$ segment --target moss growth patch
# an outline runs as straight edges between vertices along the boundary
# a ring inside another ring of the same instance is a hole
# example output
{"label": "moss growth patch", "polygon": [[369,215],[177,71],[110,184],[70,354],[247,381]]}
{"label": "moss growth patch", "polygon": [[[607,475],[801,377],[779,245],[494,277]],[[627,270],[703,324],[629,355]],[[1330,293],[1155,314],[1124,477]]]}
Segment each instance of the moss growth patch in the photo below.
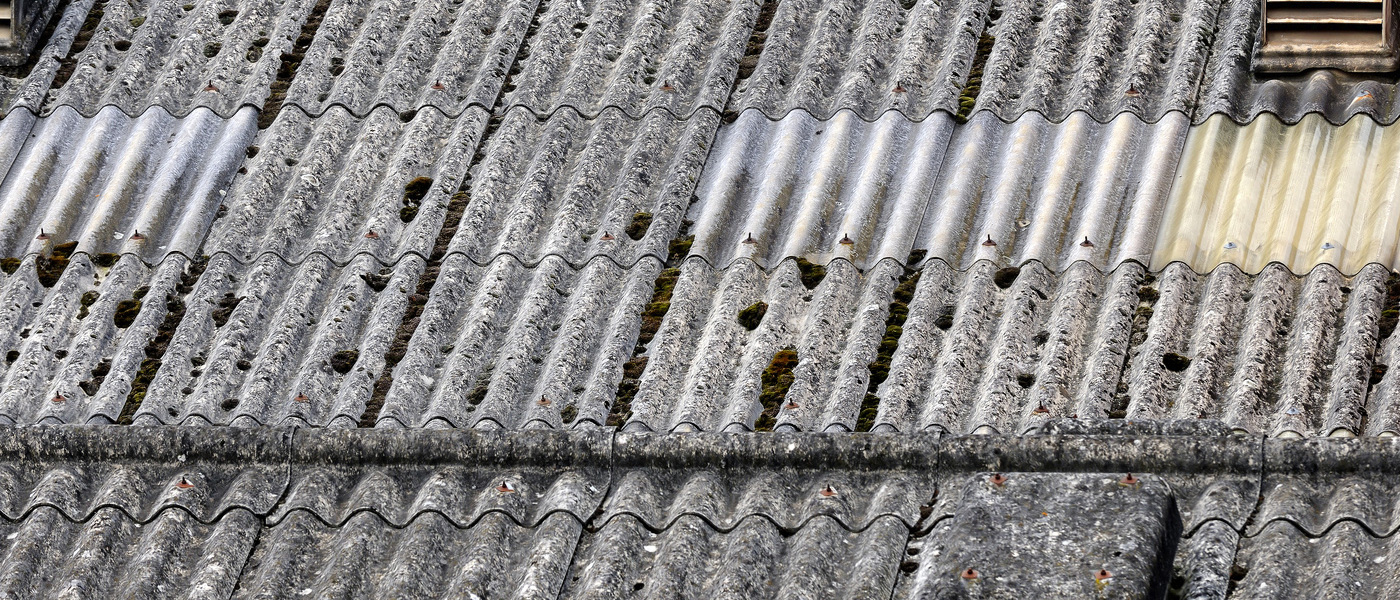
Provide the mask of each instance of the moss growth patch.
{"label": "moss growth patch", "polygon": [[359,354],[358,350],[350,349],[352,350],[344,350],[334,353],[329,360],[332,367],[337,373],[344,374],[348,373],[354,366],[359,358]]}
{"label": "moss growth patch", "polygon": [[85,319],[89,314],[89,307],[97,301],[100,297],[100,293],[94,290],[91,290],[84,293],[80,299],[80,306],[77,318],[79,320]]}
{"label": "moss growth patch", "polygon": [[89,396],[95,396],[99,390],[103,382],[110,371],[111,363],[109,359],[104,359],[95,366],[90,372],[90,378],[79,383],[79,387]]}
{"label": "moss growth patch", "polygon": [[[280,57],[280,63],[276,78],[272,83],[270,92],[259,114],[258,125],[259,129],[266,129],[277,117],[285,100],[286,94],[296,76],[298,69],[322,22],[329,8],[330,0],[317,0],[293,45],[291,52],[284,52]],[[220,22],[226,25],[232,23],[238,12],[234,10],[227,10],[219,13]]]}
{"label": "moss growth patch", "polygon": [[[971,66],[966,84],[960,93],[958,111],[955,118],[960,122],[966,122],[976,105],[976,101],[981,89],[984,69],[989,56],[995,43],[995,37],[985,31],[979,38],[976,53]],[[993,16],[989,13],[986,26],[990,26]]]}
{"label": "moss growth patch", "polygon": [[878,412],[880,398],[876,393],[879,387],[888,377],[893,355],[897,349],[903,330],[903,326],[908,317],[909,305],[913,300],[921,274],[920,272],[904,273],[893,292],[886,323],[886,328],[875,360],[868,365],[870,375],[866,393],[857,417],[856,432],[866,432],[871,430]]}
{"label": "moss growth patch", "polygon": [[[78,58],[86,48],[101,22],[108,4],[107,0],[99,0],[93,4],[79,32],[70,45],[68,53],[61,62],[51,83],[51,89],[61,88],[71,77],[76,69]],[[55,23],[61,20],[62,12],[57,12],[51,20]],[[36,57],[42,53],[35,52]]]}
{"label": "moss growth patch", "polygon": [[5,274],[10,275],[14,274],[22,264],[21,259],[9,257],[0,259],[0,271],[3,271]]}
{"label": "moss growth patch", "polygon": [[743,309],[738,313],[737,318],[738,323],[747,329],[752,330],[756,329],[761,322],[767,311],[768,307],[766,303],[759,301]]}
{"label": "moss growth patch", "polygon": [[411,222],[417,215],[423,199],[431,189],[434,179],[427,177],[415,177],[405,185],[400,212],[400,220],[405,223]]}
{"label": "moss growth patch", "polygon": [[222,48],[221,43],[209,43],[204,47],[203,54],[208,58],[212,58],[218,55]]}
{"label": "moss growth patch", "polygon": [[215,310],[211,314],[211,318],[216,327],[223,327],[227,322],[236,308],[244,299],[244,297],[235,297],[233,293],[229,292],[224,295],[217,303]]}
{"label": "moss growth patch", "polygon": [[119,255],[114,253],[100,253],[92,256],[92,261],[96,266],[104,268],[109,268],[115,265],[119,258]]}
{"label": "moss growth patch", "polygon": [[827,274],[827,270],[825,266],[814,264],[802,258],[797,258],[796,263],[800,273],[800,279],[804,286],[809,290],[813,290],[817,287]]}
{"label": "moss growth patch", "polygon": [[1378,333],[1380,339],[1386,339],[1392,335],[1400,319],[1400,273],[1392,272],[1385,283],[1386,295],[1379,321],[1379,328]]}
{"label": "moss growth patch", "polygon": [[[741,84],[749,78],[755,70],[766,44],[767,32],[778,7],[779,0],[764,0],[760,7],[758,16],[746,45],[744,54],[740,60],[738,71],[730,92],[731,98]],[[727,110],[723,114],[724,122],[733,122],[737,117],[737,111]]]}
{"label": "moss growth patch", "polygon": [[625,230],[626,235],[633,240],[639,240],[643,238],[648,231],[653,219],[652,213],[642,212],[638,212],[633,215],[633,218]]}
{"label": "moss growth patch", "polygon": [[795,378],[793,372],[800,359],[795,347],[789,346],[776,352],[762,375],[762,388],[759,400],[763,409],[754,426],[754,430],[759,432],[772,431],[776,423],[776,416]]}
{"label": "moss growth patch", "polygon": [[[176,294],[167,294],[165,298],[166,314],[159,326],[155,336],[148,342],[144,352],[146,357],[143,361],[133,382],[124,406],[118,419],[118,424],[129,425],[143,402],[149,385],[161,367],[163,357],[186,312],[184,298],[195,286],[208,264],[209,256],[201,256],[188,263],[176,287]],[[173,407],[167,413],[172,417],[177,416],[177,412]]]}
{"label": "moss growth patch", "polygon": [[77,242],[68,242],[54,246],[50,255],[38,257],[35,262],[36,272],[39,283],[46,288],[51,288],[58,282],[69,263],[72,253],[76,250]]}
{"label": "moss growth patch", "polygon": [[138,298],[119,301],[114,312],[114,324],[119,328],[126,328],[130,326],[138,315],[141,309],[142,303]]}

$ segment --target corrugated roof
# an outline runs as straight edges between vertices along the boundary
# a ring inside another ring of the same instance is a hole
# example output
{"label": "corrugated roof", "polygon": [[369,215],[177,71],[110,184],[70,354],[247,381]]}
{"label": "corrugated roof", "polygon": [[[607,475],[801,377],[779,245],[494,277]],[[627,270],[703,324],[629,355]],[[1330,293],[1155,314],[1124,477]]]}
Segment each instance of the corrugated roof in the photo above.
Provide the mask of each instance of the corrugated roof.
{"label": "corrugated roof", "polygon": [[1013,264],[1036,260],[1062,268],[1082,259],[1105,268],[1129,259],[1146,262],[1156,241],[1157,225],[1187,128],[1185,116],[1172,114],[1150,125],[1127,113],[1104,125],[1079,112],[1060,124],[1032,114],[1006,124],[990,113],[976,114],[967,125],[955,125],[941,114],[917,123],[891,113],[870,124],[845,111],[825,122],[797,112],[775,123],[750,110],[721,130],[698,189],[699,202],[690,211],[697,235],[691,252],[721,266],[743,256],[769,266],[785,257],[799,256],[820,264],[841,256],[867,269],[884,257],[903,261],[916,249],[964,268],[981,259]]}
{"label": "corrugated roof", "polygon": [[1158,269],[1173,261],[1183,261],[1199,271],[1208,271],[1225,262],[1253,273],[1276,261],[1299,273],[1306,272],[1323,263],[1347,273],[1355,273],[1371,262],[1395,266],[1400,250],[1400,234],[1395,225],[1400,212],[1395,199],[1400,183],[1393,169],[1400,136],[1367,118],[1352,119],[1342,126],[1331,125],[1320,115],[1309,115],[1291,127],[1268,115],[1241,126],[1220,115],[1200,126],[1191,128],[1151,262]]}

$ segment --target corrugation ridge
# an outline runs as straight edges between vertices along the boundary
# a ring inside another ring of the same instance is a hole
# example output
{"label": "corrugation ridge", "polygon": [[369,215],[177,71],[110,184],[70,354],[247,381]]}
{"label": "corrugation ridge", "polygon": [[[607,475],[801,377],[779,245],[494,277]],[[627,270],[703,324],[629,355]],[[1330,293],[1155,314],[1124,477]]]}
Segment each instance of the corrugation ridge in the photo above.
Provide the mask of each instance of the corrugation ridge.
{"label": "corrugation ridge", "polygon": [[1307,525],[1289,517],[1275,517],[1258,524],[1252,524],[1240,530],[1241,537],[1250,539],[1260,537],[1271,524],[1280,523],[1289,525],[1309,539],[1320,539],[1325,537],[1341,524],[1348,523],[1355,525],[1363,530],[1374,539],[1384,539],[1389,538],[1400,532],[1400,526],[1394,527],[1388,530],[1376,531],[1360,517],[1345,516],[1334,518],[1319,529],[1315,530],[1309,529]]}
{"label": "corrugation ridge", "polygon": [[214,525],[227,514],[236,511],[244,511],[254,516],[263,517],[255,508],[235,503],[216,512],[207,520],[200,517],[195,511],[184,505],[171,503],[163,503],[152,506],[147,512],[147,517],[143,518],[129,511],[126,507],[113,503],[102,503],[93,505],[87,513],[80,517],[71,515],[57,504],[46,502],[38,502],[26,506],[25,510],[14,516],[6,515],[2,517],[16,522],[27,518],[38,509],[46,508],[59,513],[64,519],[76,524],[84,524],[90,521],[98,511],[105,509],[113,510],[136,523],[143,525],[156,521],[167,511],[176,510],[184,512],[201,525]]}
{"label": "corrugation ridge", "polygon": [[541,513],[534,521],[521,521],[508,510],[499,508],[489,508],[478,513],[469,521],[460,524],[444,511],[436,509],[420,509],[411,515],[402,523],[397,523],[374,507],[361,507],[346,512],[344,519],[337,521],[329,520],[312,507],[294,507],[279,515],[274,517],[275,511],[270,511],[264,520],[267,526],[277,526],[295,513],[304,513],[325,526],[336,528],[344,527],[352,518],[361,514],[370,514],[377,518],[385,525],[396,530],[402,530],[409,527],[419,518],[427,514],[435,514],[459,529],[470,529],[487,517],[493,514],[498,514],[503,516],[514,524],[526,528],[535,528],[555,514],[564,514],[571,517],[582,526],[587,525],[586,516],[582,517],[566,509],[558,508]]}
{"label": "corrugation ridge", "polygon": [[837,515],[825,513],[809,514],[792,527],[782,525],[778,518],[763,512],[752,512],[734,520],[733,525],[727,528],[711,520],[703,513],[691,511],[675,513],[673,517],[660,524],[650,523],[644,515],[631,511],[626,510],[611,513],[603,523],[590,526],[594,530],[599,530],[616,520],[625,517],[633,519],[651,533],[664,533],[684,517],[696,518],[718,533],[729,533],[736,530],[750,519],[760,519],[768,522],[785,535],[795,534],[809,523],[815,520],[824,518],[832,520],[848,533],[861,533],[873,527],[878,520],[888,518],[898,521],[912,531],[917,524],[911,524],[898,514],[891,512],[881,512],[872,515],[862,523],[854,525],[848,523]]}

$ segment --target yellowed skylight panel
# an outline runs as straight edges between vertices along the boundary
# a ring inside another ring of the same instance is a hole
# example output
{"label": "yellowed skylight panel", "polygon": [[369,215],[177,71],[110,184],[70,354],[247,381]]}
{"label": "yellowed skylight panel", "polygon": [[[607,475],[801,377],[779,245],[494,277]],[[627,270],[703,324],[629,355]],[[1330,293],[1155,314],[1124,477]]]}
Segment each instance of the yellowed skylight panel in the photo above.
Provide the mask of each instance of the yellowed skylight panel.
{"label": "yellowed skylight panel", "polygon": [[1400,131],[1360,116],[1340,126],[1329,124],[1321,115],[1309,115],[1292,127],[1266,114],[1246,125],[1238,125],[1222,114],[1189,131],[1183,155],[1162,220],[1152,264],[1155,270],[1177,260],[1205,272],[1225,262],[1249,272],[1257,272],[1272,261],[1282,263],[1295,272],[1305,272],[1320,264],[1330,264],[1349,274],[1374,261],[1393,268],[1397,263],[1397,239],[1400,235]]}

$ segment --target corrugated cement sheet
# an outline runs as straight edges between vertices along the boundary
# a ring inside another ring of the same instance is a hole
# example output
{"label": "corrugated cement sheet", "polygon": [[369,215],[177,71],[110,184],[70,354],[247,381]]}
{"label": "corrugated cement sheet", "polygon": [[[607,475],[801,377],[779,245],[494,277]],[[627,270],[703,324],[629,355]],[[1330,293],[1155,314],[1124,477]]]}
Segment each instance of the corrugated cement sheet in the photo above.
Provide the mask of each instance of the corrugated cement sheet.
{"label": "corrugated cement sheet", "polygon": [[[101,16],[87,31],[92,35],[78,53],[67,44],[83,29],[86,15],[62,20],[45,52],[64,56],[62,69],[58,60],[40,60],[8,105],[10,112],[21,107],[45,114],[66,105],[89,117],[110,104],[128,115],[138,116],[156,106],[181,117],[202,106],[228,118],[243,106],[261,107],[278,75],[282,54],[291,51],[315,0],[212,0],[195,4],[176,0],[140,0],[132,2],[100,2]],[[73,8],[94,3],[75,2]]]}
{"label": "corrugated cement sheet", "polygon": [[1361,116],[1339,126],[1328,123],[1322,115],[1309,115],[1292,127],[1271,116],[1262,116],[1247,125],[1238,125],[1221,114],[1190,130],[1162,222],[1151,265],[1159,269],[1174,261],[1182,261],[1198,271],[1208,271],[1225,262],[1254,273],[1271,263],[1280,263],[1300,274],[1324,263],[1354,274],[1371,262],[1395,267],[1400,254],[1400,172],[1395,168],[1400,152],[1400,132]]}
{"label": "corrugated cement sheet", "polygon": [[688,117],[703,109],[717,113],[725,107],[762,2],[751,0],[657,0],[639,3],[627,0],[552,1],[539,17],[538,29],[531,35],[505,100],[507,107],[526,106],[537,114],[551,114],[567,108],[590,117],[614,108],[636,119],[656,109],[677,117]]}
{"label": "corrugated cement sheet", "polygon": [[[681,266],[666,316],[648,349],[629,427],[656,431],[749,429],[763,408],[758,402],[764,371],[778,350],[791,346],[798,355],[793,382],[776,414],[776,427],[806,431],[855,430],[863,409],[876,409],[868,424],[882,429],[1025,432],[1050,417],[1219,418],[1238,429],[1269,434],[1328,435],[1338,430],[1374,435],[1399,429],[1392,389],[1382,367],[1395,352],[1395,336],[1381,339],[1380,324],[1386,306],[1387,272],[1372,266],[1351,279],[1326,266],[1299,278],[1276,266],[1251,277],[1228,265],[1202,276],[1179,264],[1152,275],[1133,262],[1106,274],[1083,262],[1058,275],[1038,262],[1004,270],[984,261],[960,272],[939,261],[928,262],[911,292],[905,270],[888,259],[862,274],[845,261],[831,262],[821,280],[789,260],[769,274],[746,260],[721,270],[693,258]],[[767,303],[766,315],[752,331],[739,322],[738,312],[759,302]],[[897,345],[884,367],[873,367],[882,346]],[[903,324],[888,319],[891,311],[908,312]],[[869,380],[887,369],[889,377],[873,388]]]}
{"label": "corrugated cement sheet", "polygon": [[229,183],[256,131],[256,109],[246,107],[227,120],[202,107],[181,119],[155,107],[133,118],[110,106],[88,119],[65,105],[49,116],[37,119],[24,110],[12,113],[0,123],[7,141],[0,158],[9,168],[0,189],[0,254],[16,257],[45,252],[66,241],[78,242],[78,251],[94,254],[133,254],[157,258],[173,252],[193,257],[226,197]]}
{"label": "corrugated cement sheet", "polygon": [[773,122],[757,111],[747,111],[734,123],[721,128],[688,217],[695,223],[691,254],[721,266],[744,257],[769,267],[786,257],[802,257],[819,264],[843,257],[866,269],[885,257],[903,261],[915,250],[964,268],[981,259],[1012,265],[1034,260],[1064,268],[1081,259],[1106,268],[1130,259],[1146,262],[1156,238],[1156,225],[1187,129],[1185,116],[1175,112],[1150,125],[1127,113],[1104,125],[1079,112],[1059,124],[1032,113],[1007,124],[991,113],[979,113],[963,126],[941,113],[917,123],[891,112],[870,124],[847,110],[824,122],[800,111]]}
{"label": "corrugated cement sheet", "polygon": [[491,108],[536,10],[537,0],[490,2],[441,0],[430,2],[400,2],[377,0],[333,1],[289,87],[284,106],[295,106],[312,115],[322,115],[332,106],[341,106],[358,116],[366,116],[377,106],[387,106],[399,112],[433,107],[452,117],[462,114],[470,105]]}

